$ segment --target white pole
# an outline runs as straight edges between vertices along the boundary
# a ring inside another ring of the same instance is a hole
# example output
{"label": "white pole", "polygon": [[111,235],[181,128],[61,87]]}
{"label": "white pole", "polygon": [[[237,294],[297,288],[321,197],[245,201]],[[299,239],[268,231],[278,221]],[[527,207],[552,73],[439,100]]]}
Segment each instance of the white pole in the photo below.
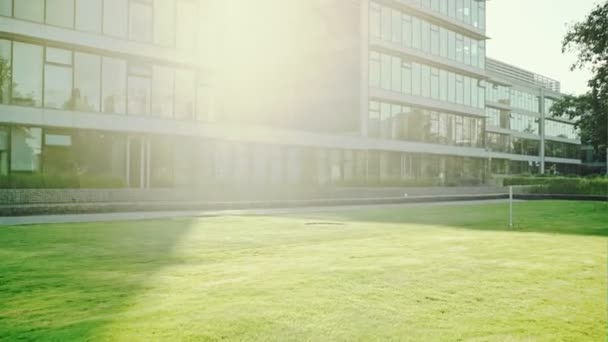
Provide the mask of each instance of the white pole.
{"label": "white pole", "polygon": [[513,228],[513,186],[509,186],[509,228]]}

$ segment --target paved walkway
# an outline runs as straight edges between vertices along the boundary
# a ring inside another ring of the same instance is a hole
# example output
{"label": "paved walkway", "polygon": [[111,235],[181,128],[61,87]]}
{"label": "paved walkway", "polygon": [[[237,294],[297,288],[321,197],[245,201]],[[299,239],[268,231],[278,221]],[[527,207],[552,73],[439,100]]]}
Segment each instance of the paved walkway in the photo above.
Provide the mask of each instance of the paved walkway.
{"label": "paved walkway", "polygon": [[272,209],[225,210],[221,211],[174,211],[152,212],[131,212],[87,214],[53,215],[28,216],[14,217],[0,217],[0,226],[29,225],[60,223],[108,222],[163,219],[187,217],[239,216],[254,215],[287,215],[297,213],[330,212],[382,208],[417,207],[451,205],[469,205],[484,204],[507,203],[509,200],[476,200],[472,201],[437,202],[425,203],[392,204],[374,205],[337,206],[319,207],[284,208]]}

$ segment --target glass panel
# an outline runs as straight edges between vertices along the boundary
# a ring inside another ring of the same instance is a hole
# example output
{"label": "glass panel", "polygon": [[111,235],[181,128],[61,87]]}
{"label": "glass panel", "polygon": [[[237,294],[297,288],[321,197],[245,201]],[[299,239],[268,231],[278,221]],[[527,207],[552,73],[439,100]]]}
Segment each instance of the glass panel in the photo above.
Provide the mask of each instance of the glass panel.
{"label": "glass panel", "polygon": [[152,111],[153,115],[169,118],[173,118],[174,94],[174,73],[172,69],[163,67],[154,66],[153,68]]}
{"label": "glass panel", "polygon": [[101,28],[102,0],[76,0],[76,29],[78,30],[97,33],[101,32]]}
{"label": "glass panel", "polygon": [[0,40],[0,103],[5,104],[10,103],[10,95],[11,69],[11,41],[5,40]]}
{"label": "glass panel", "polygon": [[418,96],[422,95],[421,94],[421,68],[420,64],[416,63],[412,63],[412,94]]}
{"label": "glass panel", "polygon": [[382,89],[389,90],[391,90],[391,56],[386,54],[382,54],[381,57],[381,85]]}
{"label": "glass panel", "polygon": [[61,66],[49,64],[46,64],[45,69],[44,104],[46,108],[65,109],[70,109],[70,100],[72,93],[72,68],[67,66]]}
{"label": "glass panel", "polygon": [[46,51],[46,61],[48,62],[60,64],[71,65],[72,63],[72,52],[69,50],[60,49],[54,48],[47,48]]}
{"label": "glass panel", "polygon": [[136,41],[143,42],[152,42],[152,5],[131,1],[129,8],[129,38]]}
{"label": "glass panel", "polygon": [[177,70],[175,73],[175,118],[182,120],[191,120],[194,118],[195,102],[195,79],[194,72],[187,70]]}
{"label": "glass panel", "polygon": [[104,57],[103,59],[102,78],[102,98],[103,100],[102,109],[104,113],[125,113],[126,109],[125,97],[126,95],[126,62],[122,60]]}
{"label": "glass panel", "polygon": [[197,91],[197,104],[196,102],[197,115],[196,116],[198,121],[203,121],[214,122],[215,120],[213,110],[213,101],[212,88],[204,84],[199,84]]}
{"label": "glass panel", "polygon": [[42,23],[44,20],[44,0],[18,0],[14,2],[14,14],[16,18],[28,20]]}
{"label": "glass panel", "polygon": [[381,26],[382,32],[381,30],[382,39],[386,41],[390,41],[391,39],[392,34],[391,29],[392,31],[392,24],[391,26],[392,20],[391,21],[392,16],[390,7],[383,6],[381,9]]}
{"label": "glass panel", "polygon": [[397,57],[392,57],[392,71],[391,75],[392,83],[392,91],[397,92],[401,92],[402,81],[401,78],[401,59]]}
{"label": "glass panel", "polygon": [[12,16],[12,0],[0,0],[0,15],[8,16]]}
{"label": "glass panel", "polygon": [[19,172],[36,172],[40,170],[40,163],[42,139],[42,128],[11,127],[11,170]]}
{"label": "glass panel", "polygon": [[43,55],[43,48],[40,46],[18,42],[14,42],[13,47],[14,51],[13,68],[13,83],[12,104],[28,106],[41,106],[42,102]]}
{"label": "glass panel", "polygon": [[128,113],[131,115],[146,115],[150,113],[151,82],[150,78],[130,75],[128,79]]}
{"label": "glass panel", "polygon": [[180,49],[191,49],[195,46],[196,28],[196,5],[194,2],[187,0],[178,0],[177,5],[177,18],[178,18],[176,30],[176,46]]}
{"label": "glass panel", "polygon": [[104,33],[108,35],[125,38],[127,34],[128,6],[128,0],[104,0],[104,19],[103,23]]}
{"label": "glass panel", "polygon": [[74,24],[74,0],[46,0],[46,22],[47,24],[59,26],[69,28],[73,28]]}
{"label": "glass panel", "polygon": [[74,89],[72,101],[72,108],[77,111],[93,111],[97,112],[100,110],[101,82],[101,57],[94,55],[82,53],[75,53],[74,58]]}
{"label": "glass panel", "polygon": [[175,44],[175,1],[159,0],[154,0],[154,42],[159,45],[171,47]]}
{"label": "glass panel", "polygon": [[380,87],[380,57],[379,53],[375,52],[371,51],[373,52],[370,52],[370,64],[369,68],[370,76],[369,74],[370,80],[370,86],[373,87]]}

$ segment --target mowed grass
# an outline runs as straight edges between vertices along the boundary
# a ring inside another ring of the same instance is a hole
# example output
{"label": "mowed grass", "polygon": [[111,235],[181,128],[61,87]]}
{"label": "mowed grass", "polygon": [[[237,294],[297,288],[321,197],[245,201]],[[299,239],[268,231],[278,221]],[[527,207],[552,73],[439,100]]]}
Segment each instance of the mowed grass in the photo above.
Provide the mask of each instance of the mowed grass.
{"label": "mowed grass", "polygon": [[136,222],[0,227],[0,340],[97,340],[118,341],[185,340],[366,341],[373,340],[452,341],[586,341],[606,339],[606,237],[608,233],[608,206],[604,203],[552,202],[516,202],[516,230],[506,230],[507,204],[370,209],[274,216],[235,216]]}

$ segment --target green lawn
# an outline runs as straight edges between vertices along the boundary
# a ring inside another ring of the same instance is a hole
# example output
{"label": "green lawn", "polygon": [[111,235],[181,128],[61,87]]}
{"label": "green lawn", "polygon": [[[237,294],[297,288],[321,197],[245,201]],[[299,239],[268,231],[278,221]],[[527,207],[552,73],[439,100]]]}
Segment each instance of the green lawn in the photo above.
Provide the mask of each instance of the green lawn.
{"label": "green lawn", "polygon": [[542,340],[551,341],[604,340],[606,331],[606,256],[608,229],[608,205],[600,203],[554,202],[516,203],[516,230],[506,230],[507,206],[503,204],[442,207],[370,209],[329,213],[273,216],[219,217],[121,223],[72,224],[0,228],[0,340],[106,340],[110,341],[191,340],[336,340],[495,341]]}

